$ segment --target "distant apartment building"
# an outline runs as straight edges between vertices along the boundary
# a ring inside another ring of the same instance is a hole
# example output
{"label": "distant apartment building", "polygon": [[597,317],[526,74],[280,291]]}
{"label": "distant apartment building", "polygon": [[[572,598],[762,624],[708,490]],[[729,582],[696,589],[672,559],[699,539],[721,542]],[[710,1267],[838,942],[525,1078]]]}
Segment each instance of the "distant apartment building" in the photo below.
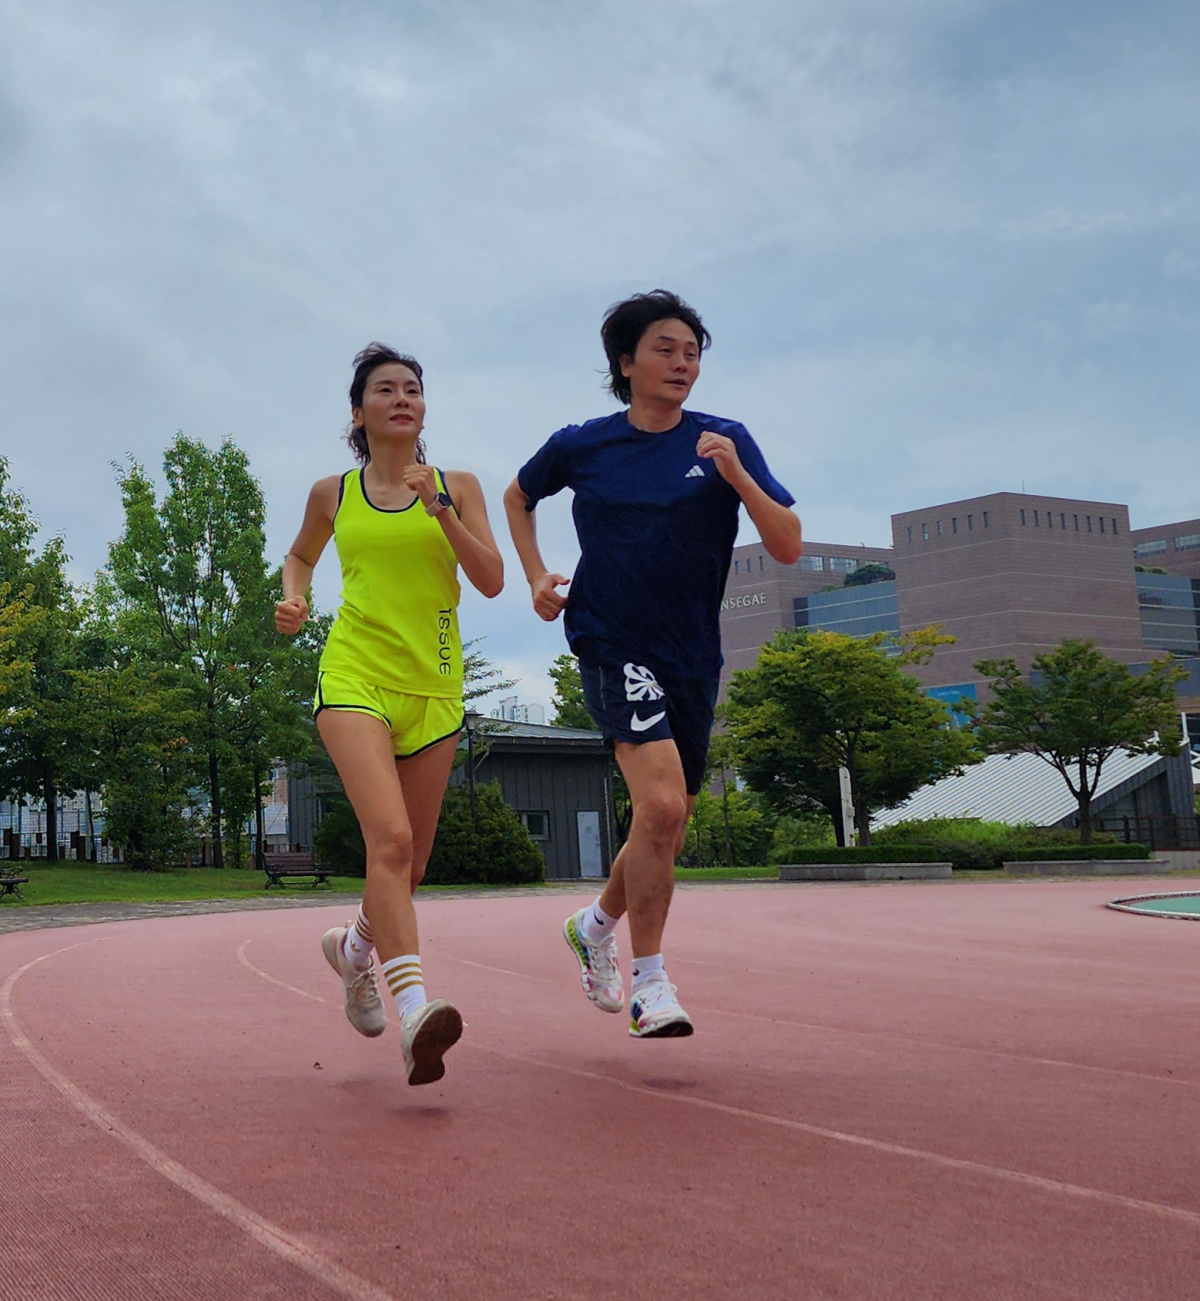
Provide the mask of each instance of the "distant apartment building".
{"label": "distant apartment building", "polygon": [[[726,662],[725,675],[754,663],[758,648],[781,628],[823,628],[858,636],[880,631],[898,634],[938,623],[958,639],[915,673],[929,693],[944,699],[977,698],[984,680],[973,667],[979,660],[1010,657],[1026,668],[1034,656],[1068,638],[1090,638],[1109,656],[1136,665],[1168,652],[1184,660],[1192,673],[1179,694],[1183,710],[1200,712],[1200,519],[1131,531],[1126,505],[1000,492],[893,515],[890,549],[806,541],[803,559],[792,568],[774,563],[758,543],[735,548],[721,615]],[[886,565],[896,576],[861,586],[844,587],[845,576],[871,563]]]}
{"label": "distant apartment building", "polygon": [[545,724],[545,710],[539,703],[521,703],[517,696],[500,699],[497,706],[491,709],[490,717],[506,721],[531,724]]}

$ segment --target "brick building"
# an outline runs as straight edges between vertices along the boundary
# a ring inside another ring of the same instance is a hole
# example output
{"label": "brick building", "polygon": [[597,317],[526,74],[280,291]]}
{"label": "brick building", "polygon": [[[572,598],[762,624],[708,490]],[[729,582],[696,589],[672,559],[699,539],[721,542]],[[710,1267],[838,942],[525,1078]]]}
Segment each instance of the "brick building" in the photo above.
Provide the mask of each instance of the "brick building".
{"label": "brick building", "polygon": [[[882,630],[898,633],[939,623],[958,640],[917,673],[927,691],[942,698],[977,697],[983,680],[972,666],[984,658],[1013,657],[1022,666],[1066,638],[1090,638],[1108,655],[1135,666],[1168,652],[1183,659],[1191,673],[1180,689],[1181,708],[1195,715],[1194,736],[1200,745],[1200,519],[1131,531],[1126,505],[1002,492],[893,515],[891,549],[805,541],[805,554],[795,567],[778,566],[757,543],[735,548],[721,615],[726,664],[725,674],[753,664],[758,648],[782,627],[826,628],[856,635]],[[896,576],[864,586],[842,587],[846,575],[873,561],[889,566]]]}
{"label": "brick building", "polygon": [[1108,655],[1131,664],[1146,659],[1138,602],[1127,508],[1122,505],[1001,493],[892,516],[894,566],[897,580],[900,631],[904,632],[941,622],[958,641],[939,651],[932,663],[916,671],[925,686],[977,686],[982,680],[972,665],[983,658],[1012,657],[1022,666],[1066,638],[1092,639]]}

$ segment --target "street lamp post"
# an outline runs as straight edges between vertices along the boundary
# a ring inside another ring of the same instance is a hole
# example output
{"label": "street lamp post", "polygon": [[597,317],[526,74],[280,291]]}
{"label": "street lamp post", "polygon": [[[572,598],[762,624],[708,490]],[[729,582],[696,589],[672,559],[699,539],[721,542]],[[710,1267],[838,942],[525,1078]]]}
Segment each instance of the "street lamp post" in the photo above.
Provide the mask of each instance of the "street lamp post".
{"label": "street lamp post", "polygon": [[467,736],[468,758],[468,768],[467,779],[470,807],[473,824],[477,824],[474,745],[476,724],[481,716],[477,711],[469,710],[464,713],[464,724]]}

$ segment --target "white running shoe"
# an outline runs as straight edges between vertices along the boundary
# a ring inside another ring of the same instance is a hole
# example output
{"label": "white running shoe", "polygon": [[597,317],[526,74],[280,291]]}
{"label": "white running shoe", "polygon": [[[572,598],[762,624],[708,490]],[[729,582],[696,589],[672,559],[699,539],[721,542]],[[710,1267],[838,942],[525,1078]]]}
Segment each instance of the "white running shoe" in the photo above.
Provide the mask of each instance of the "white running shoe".
{"label": "white running shoe", "polygon": [[633,1037],[685,1037],[693,1034],[693,1025],[688,1015],[681,1007],[676,997],[676,987],[664,978],[646,980],[633,991],[630,1004],[631,1020],[629,1033]]}
{"label": "white running shoe", "polygon": [[386,1030],[387,1020],[373,965],[361,971],[355,968],[344,955],[344,939],[349,927],[335,927],[324,933],[321,943],[324,956],[343,981],[345,992],[345,1012],[352,1026],[365,1037],[376,1037]]}
{"label": "white running shoe", "polygon": [[442,1056],[461,1038],[463,1023],[458,1010],[446,1000],[438,999],[419,1006],[406,1015],[401,1022],[401,1044],[406,1064],[408,1083],[414,1086],[430,1083],[442,1078],[446,1072]]}
{"label": "white running shoe", "polygon": [[582,986],[589,999],[604,1011],[614,1013],[620,1012],[625,1005],[625,996],[617,959],[616,936],[611,934],[600,944],[589,943],[583,936],[582,925],[585,908],[565,920],[563,927],[564,937],[580,964]]}

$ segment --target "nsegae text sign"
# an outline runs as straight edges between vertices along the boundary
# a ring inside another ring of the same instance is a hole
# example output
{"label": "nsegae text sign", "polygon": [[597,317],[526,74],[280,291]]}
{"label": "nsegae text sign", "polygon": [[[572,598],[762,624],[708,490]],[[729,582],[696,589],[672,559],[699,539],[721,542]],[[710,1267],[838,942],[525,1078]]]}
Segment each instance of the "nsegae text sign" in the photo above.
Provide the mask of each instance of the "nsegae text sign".
{"label": "nsegae text sign", "polygon": [[721,604],[721,611],[767,605],[767,595],[765,591],[756,593],[736,596],[724,599]]}

